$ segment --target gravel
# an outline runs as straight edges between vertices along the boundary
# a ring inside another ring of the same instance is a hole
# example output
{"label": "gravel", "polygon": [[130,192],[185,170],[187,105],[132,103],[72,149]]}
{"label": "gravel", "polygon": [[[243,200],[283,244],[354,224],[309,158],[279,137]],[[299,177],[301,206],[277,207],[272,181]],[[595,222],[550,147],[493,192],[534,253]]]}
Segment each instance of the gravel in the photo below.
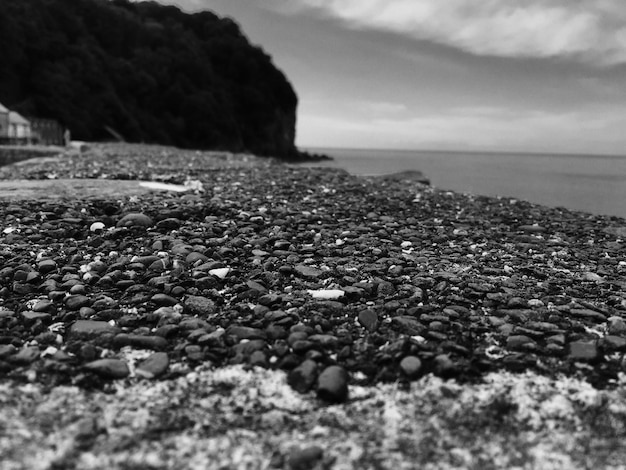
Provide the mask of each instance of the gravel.
{"label": "gravel", "polygon": [[[298,393],[315,394],[324,404],[353,402],[352,388],[394,383],[405,388],[435,376],[466,387],[478,386],[492,373],[536,374],[552,381],[566,376],[597,389],[617,390],[626,367],[625,220],[535,205],[524,201],[460,194],[433,188],[410,175],[381,178],[352,176],[340,170],[295,167],[245,155],[186,151],[150,146],[94,145],[84,152],[71,152],[54,159],[32,160],[0,169],[0,179],[45,180],[50,192],[33,197],[0,193],[0,299],[0,370],[6,383],[29,384],[49,391],[61,386],[106,392],[143,381],[177,381],[200,369],[278,370]],[[166,184],[144,192],[98,191],[98,185],[72,187],[66,183],[60,198],[50,180],[92,179],[111,189],[118,180],[147,180]],[[325,463],[328,453],[313,444],[284,453],[284,462],[294,468]]]}

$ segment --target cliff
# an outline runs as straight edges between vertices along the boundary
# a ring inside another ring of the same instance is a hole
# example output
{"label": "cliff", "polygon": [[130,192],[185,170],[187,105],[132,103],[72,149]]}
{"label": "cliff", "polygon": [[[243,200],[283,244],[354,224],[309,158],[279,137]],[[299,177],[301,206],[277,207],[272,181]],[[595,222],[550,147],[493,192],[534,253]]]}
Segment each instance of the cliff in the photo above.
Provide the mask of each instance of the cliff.
{"label": "cliff", "polygon": [[284,74],[274,66],[269,55],[249,42],[236,23],[209,12],[187,14],[172,6],[164,6],[151,2],[132,3],[126,0],[3,0],[0,4],[0,49],[3,53],[0,75],[0,101],[23,114],[56,119],[71,129],[74,139],[92,141],[106,140],[119,135],[127,141],[165,144],[179,147],[239,151],[297,159],[300,155],[294,145],[297,96]]}

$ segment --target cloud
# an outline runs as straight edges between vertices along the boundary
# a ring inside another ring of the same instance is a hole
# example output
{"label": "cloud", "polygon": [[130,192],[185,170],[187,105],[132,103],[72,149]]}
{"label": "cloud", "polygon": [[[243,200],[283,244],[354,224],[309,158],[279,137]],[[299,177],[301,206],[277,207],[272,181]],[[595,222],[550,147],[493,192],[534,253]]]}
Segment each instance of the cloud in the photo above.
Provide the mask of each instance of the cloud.
{"label": "cloud", "polygon": [[615,109],[600,108],[565,112],[499,108],[486,106],[448,109],[438,112],[424,113],[418,117],[414,115],[378,118],[360,117],[305,112],[300,116],[298,126],[298,144],[304,147],[324,146],[333,147],[352,147],[356,146],[372,148],[439,149],[485,151],[525,151],[609,153],[620,153],[624,147],[623,129],[626,124],[626,111],[618,105]]}
{"label": "cloud", "polygon": [[[312,9],[329,16],[337,18],[354,28],[383,30],[407,35],[419,40],[427,40],[460,49],[473,54],[504,57],[547,58],[561,58],[599,65],[610,65],[626,63],[626,8],[621,0],[398,0],[299,0],[300,9]],[[273,4],[281,3],[290,5],[286,11],[293,14],[295,1],[273,0]]]}

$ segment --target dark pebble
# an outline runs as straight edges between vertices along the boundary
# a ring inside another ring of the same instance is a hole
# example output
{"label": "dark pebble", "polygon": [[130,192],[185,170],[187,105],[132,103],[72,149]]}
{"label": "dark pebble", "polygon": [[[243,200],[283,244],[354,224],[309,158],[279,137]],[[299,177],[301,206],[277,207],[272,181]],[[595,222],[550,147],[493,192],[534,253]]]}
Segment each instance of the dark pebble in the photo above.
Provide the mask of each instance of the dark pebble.
{"label": "dark pebble", "polygon": [[287,380],[289,384],[292,388],[300,393],[305,393],[311,389],[317,378],[317,373],[318,367],[316,362],[312,360],[305,360],[297,367],[291,370],[288,375]]}
{"label": "dark pebble", "polygon": [[372,310],[368,309],[367,310],[363,310],[359,312],[358,317],[358,321],[367,331],[372,332],[376,331],[378,327],[378,316],[376,312]]}
{"label": "dark pebble", "polygon": [[163,350],[168,346],[168,341],[164,338],[160,336],[146,336],[122,333],[117,335],[113,338],[113,344],[117,347],[129,346],[140,349],[149,349],[158,351]]}
{"label": "dark pebble", "polygon": [[119,227],[139,227],[148,228],[154,225],[152,218],[142,213],[129,213],[122,217],[118,222],[116,226]]}
{"label": "dark pebble", "polygon": [[317,392],[318,397],[330,403],[340,403],[346,401],[348,397],[348,374],[342,366],[328,366],[318,377]]}

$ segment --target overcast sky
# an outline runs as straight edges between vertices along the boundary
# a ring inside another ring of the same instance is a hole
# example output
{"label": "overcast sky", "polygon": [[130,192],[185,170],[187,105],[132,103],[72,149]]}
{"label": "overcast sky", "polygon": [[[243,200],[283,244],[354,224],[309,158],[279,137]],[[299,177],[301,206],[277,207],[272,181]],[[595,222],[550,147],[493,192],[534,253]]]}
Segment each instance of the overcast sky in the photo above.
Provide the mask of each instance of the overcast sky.
{"label": "overcast sky", "polygon": [[159,0],[191,12],[202,8],[235,19],[252,42],[261,46],[289,78],[299,96],[297,144],[302,147],[346,147],[369,148],[531,151],[626,154],[626,0]]}

